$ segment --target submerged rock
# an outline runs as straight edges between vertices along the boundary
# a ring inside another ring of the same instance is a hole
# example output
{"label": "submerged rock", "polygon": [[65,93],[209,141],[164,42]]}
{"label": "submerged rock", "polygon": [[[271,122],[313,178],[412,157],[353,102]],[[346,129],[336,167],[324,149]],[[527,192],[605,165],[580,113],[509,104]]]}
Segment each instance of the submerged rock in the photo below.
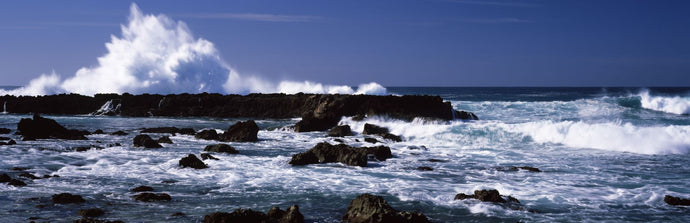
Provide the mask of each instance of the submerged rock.
{"label": "submerged rock", "polygon": [[0,128],[0,134],[8,134],[12,131],[10,129],[6,128]]}
{"label": "submerged rock", "polygon": [[509,202],[520,203],[517,199],[510,196],[506,196],[507,200],[502,197],[498,191],[494,189],[490,190],[484,190],[475,190],[473,195],[469,195],[462,193],[457,194],[454,199],[455,200],[462,200],[471,198],[479,200],[483,202],[505,203]]}
{"label": "submerged rock", "polygon": [[91,134],[104,134],[104,131],[100,129],[98,129],[96,130]]}
{"label": "submerged rock", "polygon": [[354,223],[361,223],[365,222],[370,223],[397,222],[430,222],[424,214],[416,212],[398,211],[391,207],[382,197],[369,194],[362,194],[351,201],[347,209],[346,213],[342,218],[343,221]]}
{"label": "submerged rock", "polygon": [[22,181],[15,179],[10,179],[9,183],[7,184],[11,186],[20,187],[27,186],[27,184]]}
{"label": "submerged rock", "polygon": [[425,166],[421,166],[417,167],[417,170],[424,171],[431,171],[435,170],[431,167]]}
{"label": "submerged rock", "polygon": [[0,183],[6,183],[11,181],[9,180],[13,179],[8,175],[5,173],[4,173],[0,175]]}
{"label": "submerged rock", "polygon": [[171,200],[171,196],[165,193],[157,193],[159,194],[144,192],[146,193],[141,193],[133,196],[133,198],[137,201],[147,202],[164,201],[169,201]]}
{"label": "submerged rock", "polygon": [[530,172],[543,172],[539,169],[534,167],[524,166],[519,167],[513,166],[511,167],[498,167],[497,170],[502,171],[518,171],[522,169],[522,170],[526,170]]}
{"label": "submerged rock", "polygon": [[340,162],[347,165],[356,166],[361,166],[363,167],[367,165],[367,159],[366,150],[352,147],[344,144],[334,145],[324,142],[322,142],[306,152],[293,155],[293,156],[289,164],[296,165],[302,165],[322,163]]}
{"label": "submerged rock", "polygon": [[157,142],[150,137],[150,136],[142,134],[143,135],[137,135],[133,140],[133,144],[135,147],[154,148],[162,148],[162,146]]}
{"label": "submerged rock", "polygon": [[60,193],[62,194],[58,194],[52,195],[52,202],[54,203],[61,204],[78,203],[82,203],[86,201],[79,195],[73,195],[69,193]]}
{"label": "submerged rock", "polygon": [[181,159],[180,158],[179,165],[179,166],[184,167],[182,168],[188,167],[196,169],[204,169],[209,167],[203,162],[194,155],[193,154],[189,154],[188,156]]}
{"label": "submerged rock", "polygon": [[83,131],[71,129],[68,129],[59,124],[53,119],[44,118],[37,114],[34,114],[33,119],[25,118],[21,119],[17,125],[17,129],[20,135],[24,136],[24,140],[46,139],[53,138],[57,139],[78,140],[86,140],[85,135],[91,134],[87,131]]}
{"label": "submerged rock", "polygon": [[304,222],[304,216],[300,213],[297,205],[293,205],[285,211],[282,210],[278,207],[274,207],[269,210],[267,214],[249,209],[237,209],[231,213],[223,212],[217,212],[210,214],[204,216],[203,223],[224,223],[228,222],[267,223],[300,223]]}
{"label": "submerged rock", "polygon": [[104,215],[105,213],[102,209],[98,208],[91,208],[89,209],[82,209],[78,211],[78,215],[82,216],[83,217],[98,217]]}
{"label": "submerged rock", "polygon": [[382,137],[385,139],[391,140],[397,142],[401,142],[402,138],[399,136],[392,134],[390,134],[388,129],[387,128],[367,123],[365,123],[364,127],[363,134],[370,135],[377,135]]}
{"label": "submerged rock", "polygon": [[167,136],[164,136],[160,137],[157,141],[160,145],[160,143],[167,144],[171,144],[173,143],[171,139]]}
{"label": "submerged rock", "polygon": [[235,148],[229,145],[225,144],[216,144],[214,145],[209,145],[204,148],[204,151],[213,152],[224,153],[235,154],[239,153]]}
{"label": "submerged rock", "polygon": [[460,111],[454,110],[454,119],[472,120],[478,120],[478,118],[474,113],[465,111]]}
{"label": "submerged rock", "polygon": [[206,160],[208,159],[215,160],[219,160],[219,159],[215,157],[210,154],[206,153],[201,153],[200,156],[202,160]]}
{"label": "submerged rock", "polygon": [[244,122],[237,122],[228,128],[223,134],[219,136],[220,141],[233,142],[255,142],[259,139],[257,136],[259,129],[256,123],[252,119]]}
{"label": "submerged rock", "polygon": [[212,129],[206,129],[208,130],[203,130],[195,134],[195,138],[199,139],[212,140],[217,140],[219,139],[219,135],[217,134],[216,130]]}
{"label": "submerged rock", "polygon": [[378,142],[379,141],[374,138],[371,138],[367,137],[363,139],[365,140],[363,141],[374,144]]}
{"label": "submerged rock", "polygon": [[129,134],[123,131],[120,130],[112,133],[110,133],[110,135],[123,136],[127,135]]}
{"label": "submerged rock", "polygon": [[686,199],[672,196],[668,195],[665,195],[664,200],[664,202],[670,205],[683,206],[690,206],[690,199]]}
{"label": "submerged rock", "polygon": [[332,137],[340,137],[349,136],[353,135],[351,129],[349,125],[344,125],[340,126],[337,126],[330,129],[327,134]]}
{"label": "submerged rock", "polygon": [[124,223],[124,222],[119,220],[111,221],[98,219],[86,218],[81,218],[83,219],[74,220],[73,223]]}

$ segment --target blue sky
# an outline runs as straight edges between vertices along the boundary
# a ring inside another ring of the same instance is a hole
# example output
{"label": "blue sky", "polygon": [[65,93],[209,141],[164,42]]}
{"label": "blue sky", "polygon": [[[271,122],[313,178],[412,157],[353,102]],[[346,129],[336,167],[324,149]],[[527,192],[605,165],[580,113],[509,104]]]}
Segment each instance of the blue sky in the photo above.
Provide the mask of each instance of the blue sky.
{"label": "blue sky", "polygon": [[[690,86],[690,1],[573,1],[428,0],[424,1],[135,1],[143,12],[149,14],[164,14],[175,20],[184,21],[195,36],[213,42],[224,60],[239,72],[277,80],[309,80],[327,84],[355,85],[374,81],[386,86]],[[110,41],[111,35],[120,36],[120,24],[126,24],[131,1],[1,1],[0,9],[0,85],[23,85],[42,74],[54,71],[63,77],[73,76],[79,68],[94,66],[97,58],[107,52],[104,44]]]}

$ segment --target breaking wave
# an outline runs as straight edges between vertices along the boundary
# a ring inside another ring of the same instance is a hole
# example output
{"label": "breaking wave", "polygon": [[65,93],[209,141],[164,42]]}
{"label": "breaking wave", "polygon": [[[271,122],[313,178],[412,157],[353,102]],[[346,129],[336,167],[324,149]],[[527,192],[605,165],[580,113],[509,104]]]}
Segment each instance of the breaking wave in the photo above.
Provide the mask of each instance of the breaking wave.
{"label": "breaking wave", "polygon": [[654,96],[650,95],[649,91],[643,91],[638,94],[640,98],[642,107],[648,109],[681,115],[685,115],[690,114],[690,97],[682,97],[678,96],[670,97],[658,96]]}
{"label": "breaking wave", "polygon": [[131,6],[127,25],[121,25],[121,36],[111,36],[111,41],[105,44],[108,53],[98,58],[98,65],[91,67],[84,67],[77,70],[75,75],[62,80],[57,73],[44,74],[33,80],[26,86],[12,90],[0,90],[0,94],[23,95],[42,95],[62,93],[76,93],[86,95],[93,95],[97,93],[131,93],[135,94],[148,93],[235,93],[239,94],[256,93],[329,93],[352,94],[386,94],[386,89],[377,83],[363,84],[356,90],[348,86],[334,86],[311,82],[285,81],[276,84],[256,76],[241,75],[221,59],[220,55],[212,42],[201,38],[195,38],[185,23],[181,21],[175,21],[163,14],[158,15],[144,14],[134,2]]}

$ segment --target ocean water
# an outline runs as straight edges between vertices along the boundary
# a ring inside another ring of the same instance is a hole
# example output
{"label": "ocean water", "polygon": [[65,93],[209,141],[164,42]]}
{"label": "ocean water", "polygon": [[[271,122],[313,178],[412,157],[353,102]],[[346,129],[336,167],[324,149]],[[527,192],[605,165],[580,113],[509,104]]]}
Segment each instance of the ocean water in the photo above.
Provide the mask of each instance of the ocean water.
{"label": "ocean water", "polygon": [[[397,210],[421,211],[433,222],[631,222],[690,222],[690,208],[667,205],[662,199],[666,194],[690,199],[690,88],[391,88],[388,93],[440,95],[457,109],[475,112],[480,121],[433,121],[417,120],[406,122],[379,116],[357,122],[345,116],[340,123],[350,125],[356,134],[342,139],[351,146],[372,146],[363,141],[362,129],[365,123],[380,125],[403,137],[403,142],[382,141],[376,144],[390,146],[395,158],[372,162],[366,167],[352,167],[337,163],[294,167],[288,164],[292,155],[309,149],[320,142],[338,143],[323,132],[296,133],[289,128],[300,119],[256,120],[260,128],[257,143],[228,143],[241,152],[235,155],[213,154],[221,160],[205,160],[211,168],[200,170],[177,167],[178,160],[190,153],[199,155],[206,145],[217,143],[184,135],[170,136],[173,142],[160,149],[132,148],[132,139],[142,128],[169,126],[223,130],[236,121],[246,119],[173,118],[161,117],[139,118],[83,115],[77,116],[48,116],[69,128],[129,132],[127,136],[93,135],[82,141],[44,140],[26,142],[19,140],[17,145],[0,147],[0,170],[14,177],[21,172],[11,168],[20,167],[37,176],[56,175],[61,177],[31,180],[18,177],[29,184],[25,187],[0,186],[0,218],[5,222],[26,222],[31,218],[38,222],[69,222],[78,219],[77,209],[99,207],[107,212],[102,218],[130,222],[200,222],[206,214],[218,211],[230,212],[240,207],[267,212],[273,206],[287,207],[296,203],[308,222],[339,222],[351,199],[362,193],[381,195]],[[478,189],[495,189],[520,200],[520,209],[472,200],[454,201],[457,193],[470,193]],[[170,194],[173,201],[146,203],[133,201],[130,189],[141,185],[152,186],[156,191]],[[88,201],[82,204],[52,205],[50,195],[64,192],[81,195]],[[20,119],[31,116],[27,114],[1,114],[0,127],[15,129]],[[543,172],[504,171],[512,166],[529,166],[539,168]],[[106,147],[77,153],[71,148],[91,145]],[[184,212],[186,217],[170,217],[174,212]],[[419,166],[431,167],[434,171],[418,171]],[[151,134],[154,139],[168,134]],[[116,142],[122,146],[107,146]],[[2,135],[18,139],[16,135]]]}

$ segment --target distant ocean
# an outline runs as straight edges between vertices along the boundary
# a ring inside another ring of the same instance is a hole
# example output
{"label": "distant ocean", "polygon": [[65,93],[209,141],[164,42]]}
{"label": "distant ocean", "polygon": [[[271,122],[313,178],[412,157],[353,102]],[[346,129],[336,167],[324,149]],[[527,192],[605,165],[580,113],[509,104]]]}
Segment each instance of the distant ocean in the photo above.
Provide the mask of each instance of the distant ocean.
{"label": "distant ocean", "polygon": [[[147,150],[132,147],[132,139],[142,128],[170,126],[199,130],[211,128],[220,132],[239,119],[151,117],[139,118],[83,115],[73,116],[47,116],[70,128],[93,131],[100,128],[106,132],[125,131],[128,136],[88,135],[89,140],[72,141],[56,140],[21,141],[17,135],[0,135],[16,139],[18,145],[0,146],[0,173],[7,173],[29,183],[25,188],[0,184],[0,217],[5,222],[70,222],[79,218],[74,210],[97,207],[107,211],[101,219],[131,222],[200,222],[204,215],[219,211],[231,212],[240,207],[266,212],[273,206],[287,207],[297,203],[307,222],[339,222],[351,200],[361,193],[369,193],[382,196],[396,209],[422,212],[433,222],[611,222],[690,222],[689,209],[664,204],[665,194],[690,199],[690,88],[566,88],[388,87],[388,94],[439,95],[451,103],[455,109],[473,112],[479,117],[478,121],[440,121],[416,120],[408,122],[376,116],[360,121],[344,116],[340,123],[350,125],[356,134],[342,139],[347,145],[358,146],[375,145],[363,141],[362,129],[366,122],[389,128],[392,133],[404,137],[402,142],[381,141],[376,144],[390,146],[394,157],[385,161],[370,162],[368,167],[353,167],[338,163],[293,167],[287,163],[294,154],[306,151],[320,142],[339,143],[322,132],[296,133],[289,128],[300,119],[256,120],[260,128],[257,143],[228,143],[241,152],[235,155],[214,155],[220,160],[204,160],[211,168],[200,170],[178,168],[178,160],[190,153],[198,154],[207,145],[216,143],[184,135],[170,136],[174,144],[165,144],[165,149]],[[472,200],[453,200],[457,193],[470,194],[479,189],[494,189],[518,199],[520,209]],[[142,185],[152,186],[156,191],[170,194],[173,201],[162,203],[145,203],[133,201],[130,189]],[[50,201],[50,195],[64,192],[82,195],[88,202],[84,204],[42,206]],[[1,114],[0,128],[10,128],[14,132],[20,119],[29,114]],[[30,180],[18,176],[24,170],[37,176],[60,175],[56,178]],[[104,149],[76,152],[72,148],[91,145],[104,146]],[[512,169],[522,166],[537,167],[541,172]],[[185,216],[170,216],[176,212],[184,212]],[[166,134],[151,134],[155,139]]]}

